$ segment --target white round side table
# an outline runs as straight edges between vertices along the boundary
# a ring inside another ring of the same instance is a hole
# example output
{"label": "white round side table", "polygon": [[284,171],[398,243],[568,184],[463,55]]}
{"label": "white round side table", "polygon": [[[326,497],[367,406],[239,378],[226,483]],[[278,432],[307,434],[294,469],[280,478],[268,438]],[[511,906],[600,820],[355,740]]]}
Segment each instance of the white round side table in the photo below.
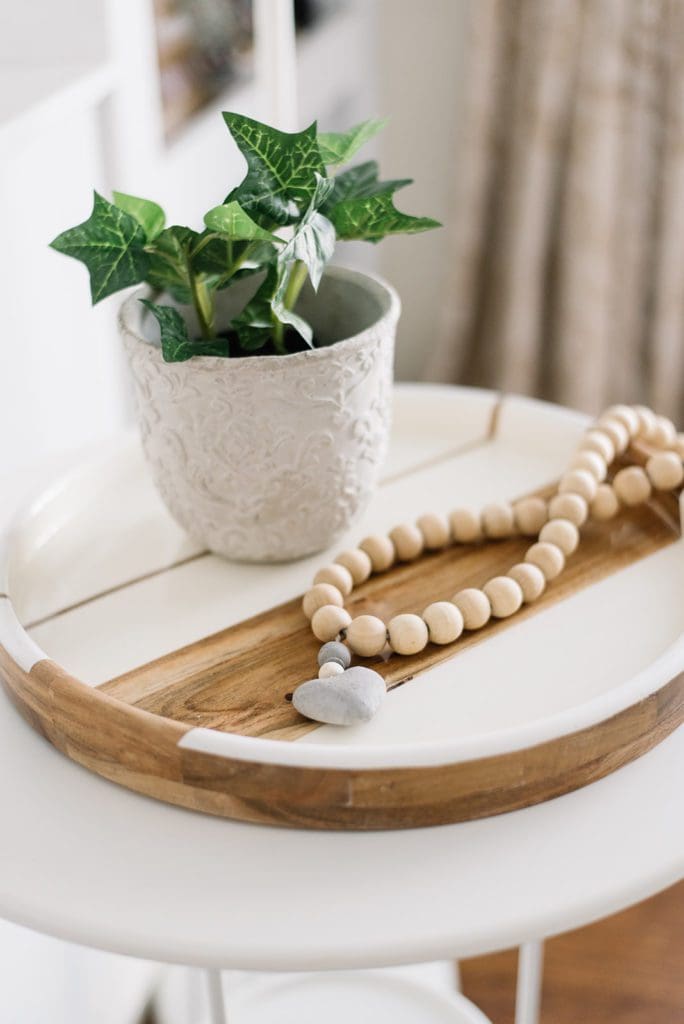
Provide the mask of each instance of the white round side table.
{"label": "white round side table", "polygon": [[[684,772],[684,730],[679,730],[641,758],[583,790],[507,815],[430,829],[375,833],[311,832],[239,824],[169,806],[123,790],[68,760],[30,729],[2,694],[0,702],[0,813],[4,825],[0,856],[0,916],[73,942],[145,958],[207,969],[215,1022],[224,1020],[219,970],[323,972],[455,959],[521,944],[518,1023],[529,1024],[536,1018],[543,937],[586,924],[665,888],[684,875],[684,829],[680,781]],[[287,567],[239,567],[239,587],[230,581],[236,569],[210,556],[194,557],[173,525],[159,529],[160,508],[151,488],[139,502],[126,501],[125,486],[145,478],[136,439],[126,437],[91,454],[120,471],[118,492],[92,490],[89,506],[73,519],[73,575],[27,601],[21,615],[42,649],[94,685],[181,644],[189,642],[302,591],[317,559]],[[441,510],[455,488],[483,501],[512,496],[554,479],[585,420],[567,413],[531,458],[489,430],[497,397],[486,392],[413,386],[398,389],[394,446],[383,489],[367,515],[367,523],[388,525],[431,504]],[[563,602],[530,619],[562,656],[554,661],[560,694],[565,672],[577,674],[599,642],[590,630],[596,604],[618,610],[603,620],[598,668],[579,676],[586,692],[655,654],[684,621],[684,600],[657,626],[658,586],[676,596],[684,545],[678,540],[663,554],[649,555],[647,603],[632,612],[631,568],[601,582],[583,619],[581,606],[572,611],[586,627],[566,650]],[[464,668],[471,680],[507,671],[511,685],[520,677],[545,679],[523,623],[477,647],[480,669]],[[372,725],[372,742],[397,742],[412,729],[426,736],[440,724],[417,704],[416,689],[404,685],[386,703],[391,709]],[[473,686],[457,727],[477,729],[491,709]],[[515,399],[507,411],[523,441],[541,405]],[[101,540],[119,528],[127,513],[141,540],[124,548]],[[14,512],[23,490],[18,479],[4,482],[2,520]],[[477,1021],[476,1012],[457,1000],[452,1007],[454,1021]],[[83,525],[97,515],[103,533],[95,549]],[[47,479],[44,467],[24,479],[23,494]],[[295,980],[275,985],[284,1000],[294,998]],[[41,556],[50,565],[52,532],[46,527]],[[328,727],[316,734],[328,743],[347,741]],[[407,506],[386,500],[395,484]],[[338,985],[340,977],[323,976],[317,986]],[[499,714],[514,715],[514,701]]]}

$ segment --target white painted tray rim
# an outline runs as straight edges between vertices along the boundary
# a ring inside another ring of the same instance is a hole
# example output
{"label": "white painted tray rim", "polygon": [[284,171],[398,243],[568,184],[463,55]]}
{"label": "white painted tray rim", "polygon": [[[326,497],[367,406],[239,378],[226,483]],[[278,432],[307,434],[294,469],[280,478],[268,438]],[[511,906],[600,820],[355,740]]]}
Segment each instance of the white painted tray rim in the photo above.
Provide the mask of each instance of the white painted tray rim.
{"label": "white painted tray rim", "polygon": [[[338,746],[309,741],[305,744],[243,736],[202,727],[192,728],[181,739],[179,746],[219,757],[295,767],[362,770],[447,765],[511,753],[568,735],[600,723],[655,693],[684,669],[684,634],[668,647],[649,666],[610,691],[571,709],[518,726],[447,741],[433,741],[405,744]],[[131,443],[133,433],[125,435],[117,444],[108,446],[108,455],[96,458],[60,477],[40,493],[19,513],[0,540],[0,641],[20,668],[27,672],[38,662],[49,658],[26,632],[14,612],[8,590],[14,538],[26,529],[51,498],[73,486],[94,467],[102,467]],[[504,398],[502,416],[532,406],[553,408],[555,416],[577,424],[587,423],[587,416],[532,399],[512,396]],[[465,401],[483,393],[475,389],[435,386],[430,389],[436,394],[460,394]],[[425,385],[401,386],[400,394],[424,393]]]}

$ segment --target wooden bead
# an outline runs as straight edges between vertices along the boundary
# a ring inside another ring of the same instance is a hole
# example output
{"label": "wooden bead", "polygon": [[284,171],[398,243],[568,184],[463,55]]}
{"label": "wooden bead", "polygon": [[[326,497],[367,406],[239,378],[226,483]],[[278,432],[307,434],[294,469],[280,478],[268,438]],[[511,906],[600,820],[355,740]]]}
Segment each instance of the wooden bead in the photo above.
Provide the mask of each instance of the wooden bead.
{"label": "wooden bead", "polygon": [[491,606],[485,593],[481,590],[474,588],[467,588],[454,595],[451,600],[461,613],[465,629],[472,630],[479,629],[487,623],[491,616]]}
{"label": "wooden bead", "polygon": [[651,483],[657,490],[671,490],[680,486],[684,477],[684,471],[680,457],[674,452],[659,452],[649,458],[646,464],[646,472]]}
{"label": "wooden bead", "polygon": [[554,496],[549,503],[548,509],[550,518],[562,518],[567,519],[579,527],[587,520],[589,508],[586,500],[578,494],[570,493],[559,494]]}
{"label": "wooden bead", "polygon": [[417,615],[407,613],[395,616],[388,623],[389,644],[396,653],[407,656],[417,654],[425,648],[428,642],[428,627],[421,617]]}
{"label": "wooden bead", "polygon": [[540,541],[554,544],[559,547],[566,557],[572,554],[577,549],[579,542],[579,533],[578,529],[571,521],[561,518],[556,518],[548,522],[541,530],[539,536]]}
{"label": "wooden bead", "polygon": [[652,436],[655,432],[657,427],[657,422],[655,413],[644,405],[638,405],[633,407],[639,418],[639,427],[637,437],[649,443]]}
{"label": "wooden bead", "polygon": [[396,555],[393,543],[387,536],[381,535],[372,535],[363,539],[358,546],[370,557],[374,572],[379,573],[385,571],[391,567],[394,563]]}
{"label": "wooden bead", "polygon": [[418,557],[422,552],[424,548],[424,541],[423,536],[418,527],[412,524],[402,524],[393,528],[390,532],[389,536],[394,546],[397,558],[401,561],[411,561]]}
{"label": "wooden bead", "polygon": [[559,493],[574,493],[579,495],[587,502],[591,502],[595,495],[597,487],[597,482],[593,475],[586,470],[578,469],[574,469],[564,474],[561,478],[559,486]]}
{"label": "wooden bead", "polygon": [[463,616],[459,610],[452,602],[440,601],[430,605],[422,612],[422,617],[428,629],[429,639],[433,644],[448,644],[454,642],[462,633],[464,626]]}
{"label": "wooden bead", "polygon": [[305,615],[309,620],[319,608],[328,605],[336,605],[341,607],[344,603],[343,596],[336,586],[326,583],[321,583],[313,586],[305,595],[303,599],[302,606]]}
{"label": "wooden bead", "polygon": [[417,520],[417,526],[423,535],[425,548],[429,550],[438,550],[448,545],[451,540],[451,533],[448,519],[442,515],[434,513],[430,513],[422,516]]}
{"label": "wooden bead", "polygon": [[555,579],[563,570],[565,563],[565,558],[560,548],[556,545],[549,542],[538,542],[530,547],[525,556],[525,561],[537,566],[543,573],[547,581]]}
{"label": "wooden bead", "polygon": [[604,431],[595,428],[587,431],[579,446],[579,450],[595,451],[603,458],[607,465],[611,464],[615,457],[615,448],[610,438]]}
{"label": "wooden bead", "polygon": [[618,420],[623,423],[632,438],[637,436],[640,423],[638,415],[634,409],[629,406],[617,404],[611,407],[606,412],[606,416]]}
{"label": "wooden bead", "polygon": [[359,548],[347,550],[342,552],[336,557],[335,562],[345,567],[351,574],[355,586],[366,581],[370,576],[372,572],[372,563],[370,558],[367,553]]}
{"label": "wooden bead", "polygon": [[372,657],[380,654],[386,645],[387,639],[387,631],[384,621],[372,615],[361,615],[351,620],[346,630],[346,640],[353,652],[362,657]]}
{"label": "wooden bead", "polygon": [[618,420],[611,417],[605,417],[598,422],[597,427],[608,436],[614,447],[616,454],[621,454],[625,451],[629,444],[630,438],[629,432],[623,423]]}
{"label": "wooden bead", "polygon": [[607,468],[605,460],[595,451],[584,450],[575,455],[570,464],[570,470],[582,469],[587,471],[592,474],[598,483],[602,482],[605,478],[607,473]]}
{"label": "wooden bead", "polygon": [[538,599],[544,591],[546,586],[546,579],[543,573],[539,567],[531,563],[518,563],[509,570],[508,575],[512,577],[520,587],[523,595],[523,599],[525,603],[531,603]]}
{"label": "wooden bead", "polygon": [[514,511],[511,505],[507,503],[494,503],[484,507],[481,514],[482,529],[485,536],[494,539],[499,539],[510,537],[515,531]]}
{"label": "wooden bead", "polygon": [[651,484],[646,473],[640,466],[630,466],[620,470],[614,477],[613,486],[617,497],[627,506],[634,506],[646,501],[651,496]]}
{"label": "wooden bead", "polygon": [[678,454],[681,459],[684,460],[684,433],[678,433],[672,447],[674,451]]}
{"label": "wooden bead", "polygon": [[499,576],[491,579],[484,585],[483,590],[490,603],[493,616],[497,618],[506,618],[517,612],[523,602],[523,593],[519,584],[512,578],[508,576]]}
{"label": "wooden bead", "polygon": [[347,610],[336,605],[324,605],[317,610],[312,617],[311,622],[312,631],[317,639],[322,642],[327,642],[335,639],[343,629],[351,623],[351,616]]}
{"label": "wooden bead", "polygon": [[658,448],[664,448],[671,447],[676,443],[677,433],[673,423],[667,417],[657,415],[655,426],[649,438],[650,444]]}
{"label": "wooden bead", "polygon": [[590,507],[592,518],[601,521],[605,521],[615,516],[619,509],[620,504],[613,488],[610,484],[604,483],[599,486],[595,497]]}
{"label": "wooden bead", "polygon": [[482,539],[482,533],[480,519],[476,513],[469,509],[461,508],[453,511],[450,516],[450,524],[452,535],[455,541],[459,543],[473,543]]}
{"label": "wooden bead", "polygon": [[336,587],[343,595],[348,596],[352,592],[354,584],[353,578],[349,570],[340,564],[331,564],[318,570],[314,578],[314,584],[328,583]]}
{"label": "wooden bead", "polygon": [[333,661],[329,661],[320,666],[318,673],[318,678],[324,679],[333,677],[333,676],[341,674],[345,671],[344,667],[338,662]]}
{"label": "wooden bead", "polygon": [[514,517],[517,530],[525,536],[536,536],[548,517],[547,503],[541,497],[530,497],[517,502],[514,507]]}

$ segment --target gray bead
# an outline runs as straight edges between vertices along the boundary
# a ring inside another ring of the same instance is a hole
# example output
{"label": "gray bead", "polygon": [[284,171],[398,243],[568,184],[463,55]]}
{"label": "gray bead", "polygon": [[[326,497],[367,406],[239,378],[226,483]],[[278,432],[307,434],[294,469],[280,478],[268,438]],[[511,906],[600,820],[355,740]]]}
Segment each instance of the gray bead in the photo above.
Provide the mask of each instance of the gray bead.
{"label": "gray bead", "polygon": [[342,665],[345,669],[348,668],[351,662],[351,654],[349,649],[345,644],[335,641],[331,641],[322,645],[318,654],[318,663],[319,667],[328,662],[332,661],[336,661]]}

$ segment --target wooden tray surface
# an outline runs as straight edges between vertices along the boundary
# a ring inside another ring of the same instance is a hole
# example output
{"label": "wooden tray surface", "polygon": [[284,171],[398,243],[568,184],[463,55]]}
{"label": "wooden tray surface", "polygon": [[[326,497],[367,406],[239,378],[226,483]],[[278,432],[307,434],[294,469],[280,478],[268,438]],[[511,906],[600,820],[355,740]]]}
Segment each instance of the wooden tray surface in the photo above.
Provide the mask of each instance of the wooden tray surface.
{"label": "wooden tray surface", "polygon": [[[314,738],[320,727],[299,717],[288,698],[297,685],[314,674],[318,646],[301,611],[300,596],[94,686],[85,686],[37,650],[32,660],[23,645],[5,639],[0,619],[0,673],[13,701],[33,726],[69,756],[102,775],[157,798],[212,813],[254,821],[327,828],[396,828],[458,821],[527,806],[593,781],[643,753],[684,720],[684,677],[677,671],[654,691],[583,728],[540,743],[487,756],[413,761],[408,751],[405,765],[376,753],[365,767],[327,760],[301,744],[240,743],[239,736],[274,741]],[[679,538],[679,504],[674,496],[660,496],[642,508],[626,511],[614,524],[590,524],[583,528],[580,548],[540,600],[511,619],[493,623],[448,649],[431,645],[417,657],[367,661],[383,675],[389,687],[420,687],[422,674],[443,661],[454,665],[453,687],[459,687],[458,660],[465,652],[669,545]],[[348,605],[353,615],[366,611],[388,618],[402,611],[419,611],[433,600],[446,599],[463,586],[478,585],[520,560],[530,540],[519,539],[447,549],[373,578],[355,592]],[[498,424],[495,412],[480,443],[490,441]],[[629,452],[630,461],[643,461],[643,450]]]}
{"label": "wooden tray surface", "polygon": [[[101,685],[103,692],[146,711],[190,725],[273,739],[293,739],[319,728],[296,712],[287,698],[300,682],[314,675],[319,644],[313,636],[298,598],[165,656]],[[582,543],[562,574],[535,604],[526,606],[511,619],[492,621],[482,630],[466,634],[455,646],[442,647],[431,644],[420,654],[409,658],[355,659],[381,673],[390,689],[418,679],[421,673],[436,663],[457,660],[464,651],[578,591],[668,545],[678,538],[678,510],[675,498],[664,496],[644,507],[625,512],[618,524],[591,523],[582,530]],[[396,613],[420,611],[433,600],[446,599],[465,586],[481,586],[487,579],[504,573],[525,555],[530,539],[517,538],[488,544],[462,546],[435,553],[374,577],[356,590],[347,605],[352,616],[372,612],[387,621]]]}

